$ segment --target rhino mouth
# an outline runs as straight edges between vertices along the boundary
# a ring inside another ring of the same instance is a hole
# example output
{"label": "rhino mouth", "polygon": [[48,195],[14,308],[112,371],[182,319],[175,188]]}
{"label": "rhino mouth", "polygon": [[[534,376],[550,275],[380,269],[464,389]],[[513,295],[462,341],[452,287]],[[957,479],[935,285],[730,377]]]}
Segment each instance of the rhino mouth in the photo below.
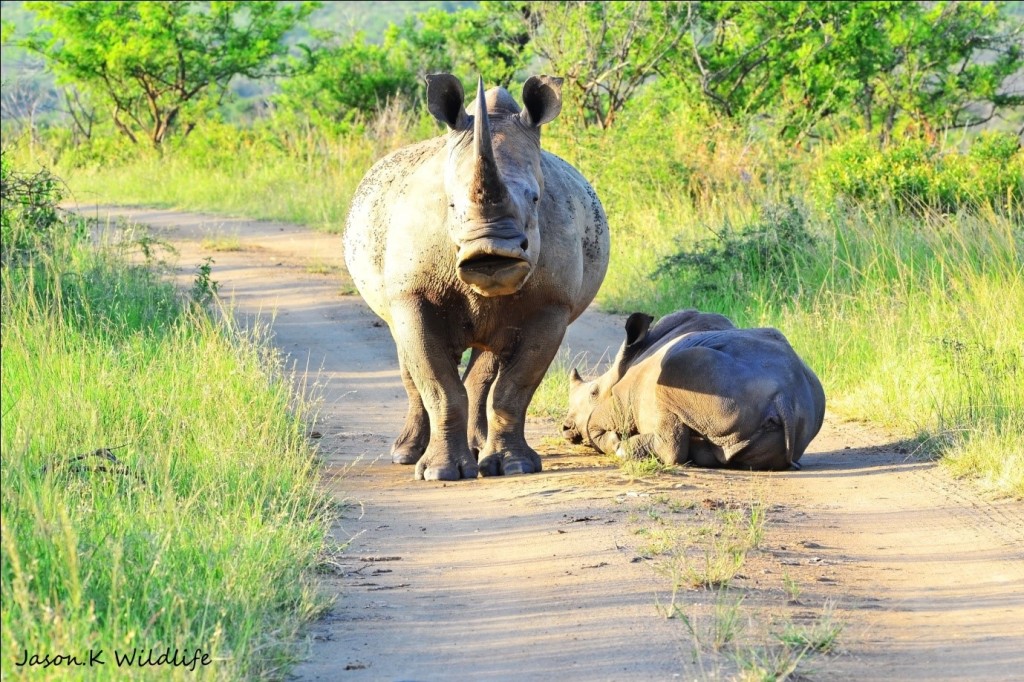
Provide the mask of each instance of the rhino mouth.
{"label": "rhino mouth", "polygon": [[532,266],[526,259],[524,253],[520,248],[503,253],[488,249],[469,254],[459,259],[458,266],[458,277],[476,292],[485,296],[501,296],[515,293],[524,285],[532,270]]}
{"label": "rhino mouth", "polygon": [[465,271],[470,271],[484,275],[493,276],[502,270],[508,267],[513,267],[526,262],[522,259],[496,255],[483,255],[467,260],[460,264],[460,270]]}

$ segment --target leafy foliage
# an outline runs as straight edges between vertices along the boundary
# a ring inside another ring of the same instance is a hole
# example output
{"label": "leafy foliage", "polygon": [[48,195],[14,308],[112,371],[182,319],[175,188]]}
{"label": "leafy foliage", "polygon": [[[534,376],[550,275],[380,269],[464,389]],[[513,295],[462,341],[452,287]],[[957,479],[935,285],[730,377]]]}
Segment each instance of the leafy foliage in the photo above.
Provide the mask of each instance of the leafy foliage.
{"label": "leafy foliage", "polygon": [[53,237],[56,229],[64,223],[64,217],[57,204],[65,197],[64,184],[45,167],[34,174],[13,169],[8,151],[4,149],[0,153],[0,262],[5,266],[14,261],[23,261],[45,247]]}
{"label": "leafy foliage", "polygon": [[391,26],[386,33],[384,44],[386,49],[396,52],[405,63],[406,68],[421,78],[427,73],[444,72],[454,73],[465,82],[473,82],[480,75],[488,86],[497,85],[508,87],[517,73],[526,66],[532,56],[529,33],[524,20],[529,20],[531,13],[529,6],[518,2],[501,0],[480,2],[477,8],[465,9],[452,13],[436,9],[408,18],[403,23]]}
{"label": "leafy foliage", "polygon": [[314,3],[289,4],[266,1],[208,2],[162,0],[150,2],[37,2],[30,4],[43,22],[21,44],[42,54],[61,82],[74,83],[111,110],[115,127],[134,143],[144,136],[157,148],[175,129],[186,135],[222,102],[232,78],[239,74],[255,79],[277,72],[286,49],[281,38],[314,8]]}
{"label": "leafy foliage", "polygon": [[791,197],[785,205],[769,204],[763,207],[758,220],[737,229],[727,225],[711,239],[699,241],[663,258],[651,275],[651,279],[673,278],[682,287],[688,287],[698,295],[715,297],[734,290],[754,289],[768,291],[770,300],[780,302],[800,293],[802,267],[812,259],[818,247],[819,239],[809,231],[803,210]]}
{"label": "leafy foliage", "polygon": [[350,130],[357,119],[377,111],[389,100],[395,97],[410,97],[419,87],[413,72],[388,48],[368,42],[361,33],[342,43],[334,36],[324,36],[325,42],[313,49],[306,49],[296,68],[296,75],[281,82],[282,93],[272,98],[280,113],[299,116],[328,132],[337,133]]}
{"label": "leafy foliage", "polygon": [[[836,116],[859,117],[863,130],[881,129],[882,139],[888,139],[901,114],[920,132],[930,135],[948,128],[974,125],[991,118],[999,108],[1024,104],[1024,94],[1008,90],[1006,81],[1024,65],[1021,41],[1024,29],[1019,21],[1003,23],[997,3],[867,1],[863,2],[729,2],[698,2],[699,22],[672,62],[677,79],[695,78],[702,93],[726,116],[777,114],[784,137],[799,137],[809,133],[822,121]],[[977,111],[980,104],[987,104],[985,112]]]}
{"label": "leafy foliage", "polygon": [[855,136],[827,150],[817,174],[817,180],[827,199],[843,198],[876,203],[893,202],[906,209],[931,208],[948,211],[992,205],[1008,209],[1024,207],[1024,152],[1015,136],[1004,133],[981,134],[966,154],[942,149],[921,139],[904,139],[880,150],[866,135]]}
{"label": "leafy foliage", "polygon": [[483,2],[481,6],[452,13],[436,8],[409,17],[400,24],[392,24],[385,33],[382,44],[371,43],[361,32],[346,40],[332,32],[315,32],[320,43],[306,50],[295,66],[295,76],[281,82],[282,93],[274,98],[279,113],[306,121],[323,130],[336,133],[354,129],[392,100],[420,101],[423,91],[423,78],[427,73],[445,72],[456,73],[467,85],[481,75],[489,87],[496,85],[508,86],[530,56],[529,39],[512,2]]}
{"label": "leafy foliage", "polygon": [[569,85],[566,96],[585,124],[595,124],[603,128],[610,127],[626,103],[649,78],[657,74],[683,39],[692,17],[692,3],[666,2],[616,2],[527,2],[523,15],[529,21],[534,49],[549,62],[554,72],[565,77]]}

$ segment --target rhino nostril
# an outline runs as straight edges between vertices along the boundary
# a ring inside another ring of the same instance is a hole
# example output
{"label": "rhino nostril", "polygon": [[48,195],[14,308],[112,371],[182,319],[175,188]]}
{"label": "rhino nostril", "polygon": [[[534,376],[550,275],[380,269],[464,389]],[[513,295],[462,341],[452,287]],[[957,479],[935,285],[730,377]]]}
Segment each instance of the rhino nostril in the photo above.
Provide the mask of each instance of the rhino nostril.
{"label": "rhino nostril", "polygon": [[529,244],[528,238],[524,238],[520,245],[520,248],[524,251],[528,250]]}

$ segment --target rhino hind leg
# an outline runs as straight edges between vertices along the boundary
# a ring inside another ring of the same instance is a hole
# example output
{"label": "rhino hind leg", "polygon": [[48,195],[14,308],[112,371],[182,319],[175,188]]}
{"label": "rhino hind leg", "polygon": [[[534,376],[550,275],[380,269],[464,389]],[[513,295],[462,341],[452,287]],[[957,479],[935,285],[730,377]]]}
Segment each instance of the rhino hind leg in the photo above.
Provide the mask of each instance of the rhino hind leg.
{"label": "rhino hind leg", "polygon": [[498,371],[490,392],[487,414],[488,421],[487,440],[479,455],[480,474],[486,476],[528,474],[542,471],[541,457],[526,443],[524,430],[527,407],[557,352],[568,323],[568,309],[552,308],[543,312],[539,311],[520,329],[516,346],[505,353],[498,353]]}
{"label": "rhino hind leg", "polygon": [[430,434],[429,419],[418,390],[404,362],[400,361],[402,379],[408,396],[408,408],[403,428],[400,434],[393,443],[391,453],[393,463],[405,465],[417,464],[428,446]]}
{"label": "rhino hind leg", "polygon": [[487,421],[487,404],[492,385],[497,375],[498,363],[494,354],[474,348],[462,379],[468,395],[468,445],[476,457],[487,441],[488,426]]}
{"label": "rhino hind leg", "polygon": [[478,477],[477,463],[467,445],[467,395],[458,373],[458,355],[454,352],[444,318],[419,302],[392,307],[396,343],[404,373],[408,373],[415,391],[410,390],[410,407],[417,393],[429,419],[429,439],[423,454],[416,463],[415,478],[419,480],[455,480]]}
{"label": "rhino hind leg", "polygon": [[724,458],[723,449],[703,436],[697,436],[690,439],[689,448],[689,460],[693,466],[704,468],[722,468],[724,465],[723,460]]}

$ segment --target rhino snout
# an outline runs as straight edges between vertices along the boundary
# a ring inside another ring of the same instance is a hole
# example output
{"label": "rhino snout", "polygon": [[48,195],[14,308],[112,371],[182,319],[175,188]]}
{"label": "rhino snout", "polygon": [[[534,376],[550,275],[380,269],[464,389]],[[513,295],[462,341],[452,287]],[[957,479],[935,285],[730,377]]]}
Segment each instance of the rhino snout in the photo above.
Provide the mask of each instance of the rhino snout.
{"label": "rhino snout", "polygon": [[527,252],[529,245],[528,239],[523,236],[515,239],[479,239],[463,243],[457,252],[457,265],[458,277],[478,293],[485,296],[501,296],[515,293],[523,286],[532,272],[533,266],[528,259]]}
{"label": "rhino snout", "polygon": [[572,444],[581,444],[583,440],[582,435],[573,422],[565,421],[562,426],[562,435],[565,440]]}

